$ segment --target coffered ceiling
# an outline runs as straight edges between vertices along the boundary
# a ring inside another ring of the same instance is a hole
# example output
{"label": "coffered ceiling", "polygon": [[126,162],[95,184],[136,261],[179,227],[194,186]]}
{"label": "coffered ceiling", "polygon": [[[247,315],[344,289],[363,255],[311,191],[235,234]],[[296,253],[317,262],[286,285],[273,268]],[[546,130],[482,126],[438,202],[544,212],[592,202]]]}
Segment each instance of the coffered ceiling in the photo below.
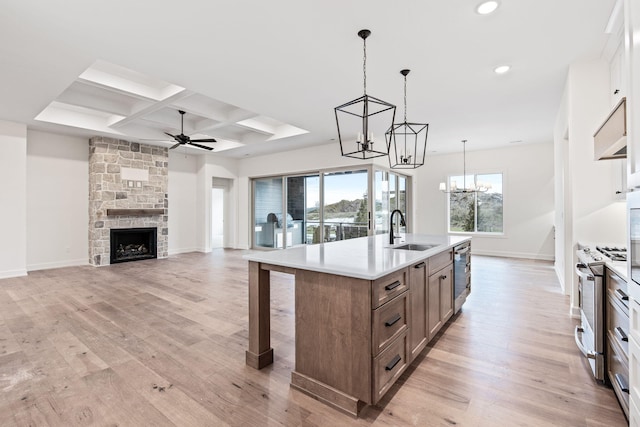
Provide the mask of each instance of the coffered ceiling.
{"label": "coffered ceiling", "polygon": [[[53,0],[45,2],[3,0],[0,9],[0,119],[26,123],[30,128],[81,136],[103,135],[170,146],[174,144],[164,133],[180,133],[180,110],[185,111],[184,133],[194,138],[215,138],[214,150],[206,155],[237,157],[289,150],[317,144],[338,144],[333,107],[362,95],[362,40],[355,34],[364,27],[373,31],[367,42],[367,93],[398,105],[397,117],[403,115],[402,68],[412,69],[408,82],[408,120],[430,123],[429,154],[461,151],[460,139],[469,139],[468,150],[505,146],[516,141],[535,143],[552,141],[555,119],[570,62],[600,58],[612,36],[604,33],[616,0],[501,0],[499,9],[491,15],[482,16],[474,11],[480,0],[431,1],[407,0],[392,3],[380,0],[274,1],[121,1]],[[509,73],[498,75],[492,70],[503,63],[511,66]]]}

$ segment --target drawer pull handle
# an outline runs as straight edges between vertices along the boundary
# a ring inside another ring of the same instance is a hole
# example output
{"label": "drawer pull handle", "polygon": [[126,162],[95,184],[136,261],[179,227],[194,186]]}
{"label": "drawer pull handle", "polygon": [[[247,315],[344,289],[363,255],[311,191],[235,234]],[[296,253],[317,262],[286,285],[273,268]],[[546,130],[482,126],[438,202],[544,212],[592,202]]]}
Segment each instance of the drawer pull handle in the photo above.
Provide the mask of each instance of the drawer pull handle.
{"label": "drawer pull handle", "polygon": [[447,279],[447,276],[446,275],[442,275],[438,278],[441,280],[443,280]]}
{"label": "drawer pull handle", "polygon": [[400,281],[396,281],[390,284],[385,286],[385,290],[388,291],[392,290],[396,288],[401,285],[401,283]]}
{"label": "drawer pull handle", "polygon": [[623,301],[628,301],[629,297],[628,296],[625,292],[620,289],[616,289],[615,292],[619,298]]}
{"label": "drawer pull handle", "polygon": [[414,266],[414,268],[418,269],[422,268],[426,266],[425,262],[420,262],[420,263]]}
{"label": "drawer pull handle", "polygon": [[615,374],[615,379],[622,392],[629,393],[629,390],[628,385],[626,380],[622,375],[618,373],[619,374]]}
{"label": "drawer pull handle", "polygon": [[396,355],[385,367],[385,370],[388,371],[392,370],[401,360],[401,359],[400,355]]}
{"label": "drawer pull handle", "polygon": [[624,331],[621,327],[616,327],[615,330],[616,335],[620,338],[620,340],[624,342],[628,342],[628,337]]}
{"label": "drawer pull handle", "polygon": [[401,319],[401,315],[398,313],[396,315],[386,321],[385,324],[386,327],[389,327],[393,325]]}

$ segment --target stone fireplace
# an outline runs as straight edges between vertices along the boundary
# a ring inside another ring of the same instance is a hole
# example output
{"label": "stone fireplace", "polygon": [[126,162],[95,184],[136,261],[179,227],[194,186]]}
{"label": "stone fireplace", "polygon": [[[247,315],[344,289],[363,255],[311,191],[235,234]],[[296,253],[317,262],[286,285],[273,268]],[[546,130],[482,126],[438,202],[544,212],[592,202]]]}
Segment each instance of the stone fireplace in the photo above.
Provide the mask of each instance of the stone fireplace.
{"label": "stone fireplace", "polygon": [[[112,230],[139,229],[155,229],[155,251],[158,258],[166,258],[168,254],[168,193],[168,149],[160,147],[104,137],[95,137],[90,139],[89,172],[89,263],[96,266],[112,264],[112,250],[111,246]],[[145,259],[150,257],[141,253],[136,259]],[[122,245],[124,251],[128,244],[133,248],[133,241]],[[148,252],[151,248],[145,246]]]}

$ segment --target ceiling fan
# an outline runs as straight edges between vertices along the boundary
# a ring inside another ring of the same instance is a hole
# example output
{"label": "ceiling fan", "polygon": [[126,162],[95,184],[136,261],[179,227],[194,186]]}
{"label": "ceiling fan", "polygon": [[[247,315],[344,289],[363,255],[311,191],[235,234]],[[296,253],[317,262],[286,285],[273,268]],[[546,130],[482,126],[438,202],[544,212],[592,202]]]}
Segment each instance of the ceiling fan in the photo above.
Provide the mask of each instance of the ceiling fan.
{"label": "ceiling fan", "polygon": [[185,111],[181,110],[178,110],[181,116],[181,133],[177,135],[173,135],[169,133],[165,132],[164,133],[169,136],[173,138],[177,143],[168,149],[174,149],[182,145],[190,145],[198,148],[207,150],[211,151],[214,148],[198,144],[198,142],[204,142],[213,143],[217,142],[214,138],[196,139],[192,139],[188,136],[184,134],[184,117]]}

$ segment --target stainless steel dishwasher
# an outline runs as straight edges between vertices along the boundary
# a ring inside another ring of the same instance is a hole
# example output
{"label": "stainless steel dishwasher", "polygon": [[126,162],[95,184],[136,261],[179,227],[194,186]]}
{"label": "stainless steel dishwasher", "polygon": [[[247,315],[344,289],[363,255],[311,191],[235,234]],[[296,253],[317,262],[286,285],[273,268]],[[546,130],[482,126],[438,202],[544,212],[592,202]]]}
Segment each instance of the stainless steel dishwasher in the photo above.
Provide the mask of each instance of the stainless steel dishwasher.
{"label": "stainless steel dishwasher", "polygon": [[470,254],[470,242],[468,241],[454,248],[454,313],[458,313],[470,292],[471,273]]}

